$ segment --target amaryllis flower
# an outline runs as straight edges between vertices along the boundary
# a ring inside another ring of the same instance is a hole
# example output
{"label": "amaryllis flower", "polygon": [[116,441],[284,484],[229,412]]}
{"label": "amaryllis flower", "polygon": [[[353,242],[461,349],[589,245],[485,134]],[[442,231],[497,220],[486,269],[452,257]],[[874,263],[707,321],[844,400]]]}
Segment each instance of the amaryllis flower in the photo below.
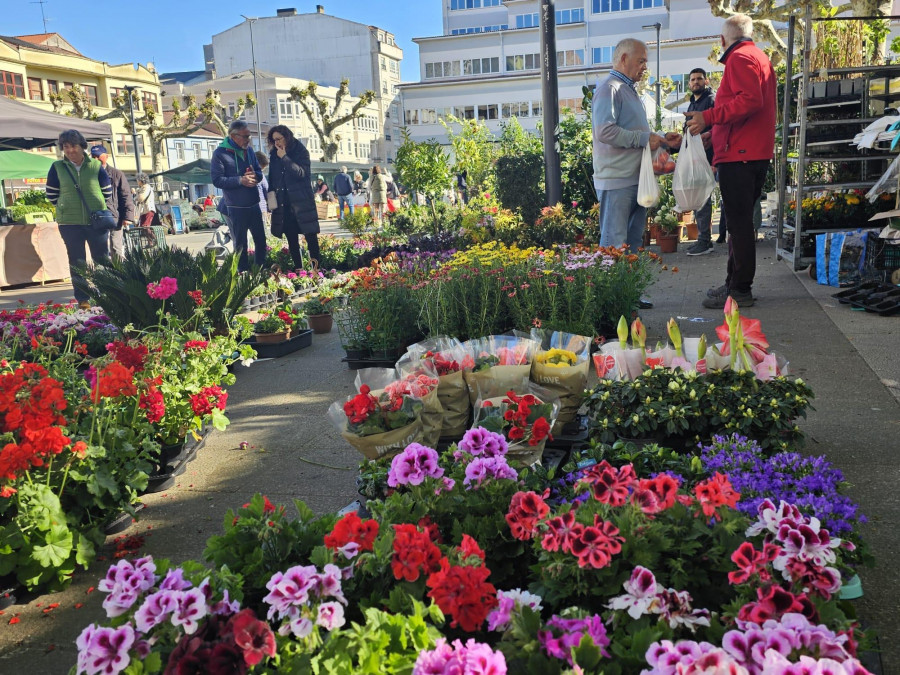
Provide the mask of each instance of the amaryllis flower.
{"label": "amaryllis flower", "polygon": [[166,300],[177,292],[177,280],[170,277],[164,277],[157,283],[150,282],[147,286],[147,293],[151,298],[159,300]]}
{"label": "amaryllis flower", "polygon": [[[768,353],[769,344],[761,329],[761,322],[756,319],[751,319],[740,316],[744,347],[752,359],[754,364],[759,364]],[[726,321],[716,328],[717,337],[724,343],[720,348],[722,355],[730,355],[729,327]]]}

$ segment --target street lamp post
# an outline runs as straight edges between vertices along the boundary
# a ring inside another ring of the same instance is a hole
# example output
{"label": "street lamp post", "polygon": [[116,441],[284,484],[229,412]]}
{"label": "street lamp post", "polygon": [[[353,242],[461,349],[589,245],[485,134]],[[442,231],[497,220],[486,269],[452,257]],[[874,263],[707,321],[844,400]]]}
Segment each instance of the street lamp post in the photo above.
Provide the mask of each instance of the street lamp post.
{"label": "street lamp post", "polygon": [[656,32],[656,63],[655,84],[656,120],[658,130],[661,126],[661,122],[662,118],[661,109],[660,52],[660,39],[661,23],[658,22],[654,24],[641,26],[645,29],[655,28]]}
{"label": "street lamp post", "polygon": [[545,194],[548,206],[552,206],[562,201],[561,167],[558,146],[559,123],[558,82],[555,25],[555,0],[541,0],[539,21],[540,31],[542,104],[543,114],[543,144],[545,164]]}
{"label": "street lamp post", "polygon": [[251,18],[244,15],[240,15],[249,23],[251,51],[254,91],[254,95],[256,99],[256,118],[257,126],[258,148],[260,151],[264,147],[262,141],[261,128],[260,101],[258,91],[256,62],[252,27],[254,22],[258,20],[257,18]]}
{"label": "street lamp post", "polygon": [[130,120],[132,131],[133,142],[136,165],[136,173],[138,176],[142,173],[140,157],[140,151],[138,143],[138,134],[136,129],[134,111],[133,92],[137,90],[137,87],[129,85],[124,86],[124,88],[127,93],[130,111]]}

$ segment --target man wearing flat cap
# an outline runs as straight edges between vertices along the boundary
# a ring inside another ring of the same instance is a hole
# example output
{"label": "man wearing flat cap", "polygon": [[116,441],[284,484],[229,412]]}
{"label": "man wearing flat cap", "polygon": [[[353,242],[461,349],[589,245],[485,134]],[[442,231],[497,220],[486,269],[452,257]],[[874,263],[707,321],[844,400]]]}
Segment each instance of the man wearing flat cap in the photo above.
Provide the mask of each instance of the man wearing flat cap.
{"label": "man wearing flat cap", "polygon": [[107,207],[117,221],[117,227],[110,231],[110,246],[113,256],[120,260],[124,259],[125,253],[123,228],[129,227],[133,224],[135,216],[135,209],[130,186],[128,180],[120,170],[107,164],[109,155],[107,149],[102,145],[93,145],[90,150],[90,155],[100,161],[110,178],[112,186],[112,194],[107,200]]}

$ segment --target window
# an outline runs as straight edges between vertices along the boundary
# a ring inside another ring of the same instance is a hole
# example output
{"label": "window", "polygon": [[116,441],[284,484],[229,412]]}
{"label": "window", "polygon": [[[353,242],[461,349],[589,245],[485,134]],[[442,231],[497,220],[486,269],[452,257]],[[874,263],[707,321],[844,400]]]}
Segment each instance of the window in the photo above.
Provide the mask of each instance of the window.
{"label": "window", "polygon": [[[559,10],[555,12],[555,21],[557,25],[562,25],[574,23],[584,22],[584,10],[581,8],[568,10]],[[516,29],[524,28],[539,27],[539,13],[516,15]]]}
{"label": "window", "polygon": [[540,69],[540,53],[529,54],[509,56],[506,57],[506,71],[509,72],[515,71]]}
{"label": "window", "polygon": [[418,110],[416,109],[406,110],[406,124],[411,125],[415,125],[419,124],[418,119]]}
{"label": "window", "polygon": [[517,102],[513,103],[503,103],[501,110],[503,119],[507,119],[513,117],[521,118],[522,117],[528,117],[530,113],[530,106],[529,102]]}
{"label": "window", "polygon": [[475,9],[485,7],[499,7],[501,3],[501,0],[451,0],[450,10],[456,10]]}
{"label": "window", "polygon": [[532,110],[531,115],[534,117],[542,117],[542,101],[532,101],[532,107],[531,105]]}
{"label": "window", "polygon": [[645,9],[656,7],[665,7],[665,0],[592,0],[592,11],[595,13],[605,13],[622,11]]}
{"label": "window", "polygon": [[385,59],[382,55],[380,58],[381,71],[386,71],[387,69],[387,64]]}
{"label": "window", "polygon": [[465,106],[461,107],[456,107],[454,110],[454,114],[458,119],[469,120],[475,119],[475,106]]}
{"label": "window", "polygon": [[54,80],[47,80],[48,90],[48,94],[59,94],[59,86],[58,81]]}
{"label": "window", "polygon": [[[116,142],[117,152],[121,154],[134,155],[134,150],[133,137],[129,134],[116,134]],[[184,149],[184,144],[175,142],[176,155],[183,161]],[[138,134],[138,146],[140,155],[146,155],[142,134]],[[179,145],[181,146],[179,154]]]}
{"label": "window", "polygon": [[82,85],[86,97],[92,106],[98,106],[99,104],[97,91],[97,87],[92,85]]}
{"label": "window", "polygon": [[73,83],[71,82],[64,82],[63,84],[63,88],[71,90],[73,87]]}
{"label": "window", "polygon": [[216,142],[208,142],[207,146],[208,148],[209,156],[211,157],[218,145]]}
{"label": "window", "polygon": [[498,119],[498,108],[497,104],[478,105],[478,120],[494,120]]}
{"label": "window", "polygon": [[516,15],[516,29],[535,27],[539,26],[539,17],[538,13],[528,14]]}
{"label": "window", "polygon": [[578,98],[570,98],[568,99],[560,99],[558,102],[560,114],[562,114],[566,109],[574,113],[579,114],[583,112],[582,105],[582,99]]}
{"label": "window", "polygon": [[159,108],[158,104],[157,95],[154,93],[147,92],[143,92],[142,99],[144,110],[151,109],[156,112],[159,112]]}
{"label": "window", "polygon": [[198,142],[192,142],[192,148],[194,156],[194,159],[201,159],[201,144]]}
{"label": "window", "polygon": [[278,98],[278,111],[280,117],[289,118],[293,118],[293,110],[294,108],[290,99],[284,98]]}
{"label": "window", "polygon": [[182,142],[175,142],[175,149],[176,159],[180,162],[185,162],[185,144]]}
{"label": "window", "polygon": [[614,48],[610,46],[605,47],[597,47],[593,48],[593,53],[592,60],[594,64],[601,64],[612,63],[612,57]]}
{"label": "window", "polygon": [[444,62],[425,63],[425,79],[458,76],[460,76],[461,72],[460,61],[444,61]]}
{"label": "window", "polygon": [[[421,109],[421,124],[437,124],[437,113],[435,109]],[[385,137],[390,140],[389,136]]]}
{"label": "window", "polygon": [[387,95],[388,93],[388,87],[386,83],[383,83],[382,86],[382,94]]}
{"label": "window", "polygon": [[0,71],[0,95],[23,99],[25,98],[25,92],[22,74],[14,73],[7,71]]}
{"label": "window", "polygon": [[268,99],[269,109],[269,120],[277,120],[278,116],[278,108],[276,99],[272,98]]}
{"label": "window", "polygon": [[42,83],[40,78],[36,78],[28,77],[27,81],[29,93],[29,99],[34,100],[43,100]]}
{"label": "window", "polygon": [[576,50],[557,51],[557,67],[578,66],[584,65],[584,50],[580,49]]}

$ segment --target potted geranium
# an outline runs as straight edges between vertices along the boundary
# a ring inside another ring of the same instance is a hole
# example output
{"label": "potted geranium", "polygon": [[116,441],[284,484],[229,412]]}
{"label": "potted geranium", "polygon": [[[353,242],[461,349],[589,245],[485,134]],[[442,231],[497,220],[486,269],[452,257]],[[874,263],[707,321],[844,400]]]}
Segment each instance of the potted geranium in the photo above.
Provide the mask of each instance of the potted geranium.
{"label": "potted geranium", "polygon": [[303,305],[303,311],[306,313],[307,323],[314,333],[319,334],[329,333],[332,329],[333,323],[333,318],[326,299],[321,296],[316,296],[306,301]]}
{"label": "potted geranium", "polygon": [[555,422],[559,407],[558,401],[545,402],[530,392],[520,395],[511,389],[504,397],[494,397],[481,401],[480,406],[476,409],[474,427],[482,427],[493,432],[503,434],[509,443],[509,457],[530,465],[539,460],[543,452],[547,439],[552,439],[551,428]]}
{"label": "potted geranium", "polygon": [[254,328],[255,338],[258,343],[275,343],[287,340],[289,332],[289,328],[284,319],[277,314],[270,314],[265,316],[254,324]]}

